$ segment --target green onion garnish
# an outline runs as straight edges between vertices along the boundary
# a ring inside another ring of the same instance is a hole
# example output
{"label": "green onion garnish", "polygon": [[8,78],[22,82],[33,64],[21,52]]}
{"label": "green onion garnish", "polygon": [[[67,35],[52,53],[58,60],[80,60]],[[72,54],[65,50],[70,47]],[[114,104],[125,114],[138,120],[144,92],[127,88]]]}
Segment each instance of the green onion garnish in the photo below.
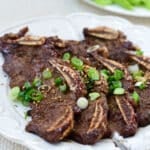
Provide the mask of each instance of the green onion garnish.
{"label": "green onion garnish", "polygon": [[93,101],[100,97],[100,94],[97,92],[91,92],[93,93],[89,93],[90,100]]}
{"label": "green onion garnish", "polygon": [[132,95],[132,97],[135,103],[138,103],[140,99],[140,96],[139,95],[135,90]]}
{"label": "green onion garnish", "polygon": [[142,56],[144,52],[141,50],[136,50],[136,55],[138,56]]}
{"label": "green onion garnish", "polygon": [[46,80],[51,78],[52,76],[52,74],[50,70],[48,69],[50,68],[46,68],[43,72],[42,75],[45,80],[46,78]]}
{"label": "green onion garnish", "polygon": [[100,78],[99,72],[94,68],[90,67],[92,68],[88,69],[87,73],[88,77],[92,80],[99,80]]}
{"label": "green onion garnish", "polygon": [[62,84],[63,83],[63,79],[61,77],[57,77],[54,82],[55,82],[55,85],[58,86]]}
{"label": "green onion garnish", "polygon": [[115,80],[121,80],[122,79],[124,75],[123,71],[122,71],[118,69],[116,69],[113,76],[114,76]]}
{"label": "green onion garnish", "polygon": [[10,92],[10,98],[13,100],[17,100],[18,97],[20,92],[20,88],[17,86],[15,87],[13,87]]}
{"label": "green onion garnish", "polygon": [[27,89],[31,88],[31,86],[30,82],[26,81],[28,82],[25,82],[23,88]]}
{"label": "green onion garnish", "polygon": [[64,61],[69,61],[71,57],[70,53],[69,52],[65,52],[67,53],[64,53],[63,58]]}
{"label": "green onion garnish", "polygon": [[71,60],[71,64],[78,70],[82,70],[83,68],[83,61],[80,59],[76,57],[72,57]]}
{"label": "green onion garnish", "polygon": [[123,95],[125,93],[125,89],[123,88],[116,88],[113,93],[115,95]]}
{"label": "green onion garnish", "polygon": [[109,70],[105,69],[102,69],[100,72],[101,75],[107,80],[108,79],[110,74]]}
{"label": "green onion garnish", "polygon": [[39,87],[42,83],[42,80],[40,78],[36,77],[35,76],[35,80],[34,78],[32,85],[35,87]]}
{"label": "green onion garnish", "polygon": [[67,90],[67,85],[65,84],[61,85],[60,84],[59,88],[61,92],[66,92]]}

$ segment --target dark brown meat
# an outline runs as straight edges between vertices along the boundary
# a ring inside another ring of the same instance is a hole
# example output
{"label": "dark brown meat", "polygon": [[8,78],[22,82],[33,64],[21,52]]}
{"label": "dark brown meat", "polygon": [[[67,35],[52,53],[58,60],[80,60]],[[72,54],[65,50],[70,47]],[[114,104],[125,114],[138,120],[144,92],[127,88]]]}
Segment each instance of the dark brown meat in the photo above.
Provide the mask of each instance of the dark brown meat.
{"label": "dark brown meat", "polygon": [[[95,143],[108,134],[111,134],[117,130],[122,136],[130,136],[135,134],[137,127],[136,115],[130,101],[129,92],[133,92],[133,81],[129,74],[125,65],[129,63],[133,59],[127,52],[138,49],[129,41],[128,41],[123,33],[106,27],[99,27],[95,29],[84,29],[85,40],[79,41],[66,41],[62,40],[57,37],[44,37],[26,36],[25,34],[29,28],[25,28],[16,34],[7,34],[0,38],[0,50],[5,58],[5,62],[3,66],[4,70],[10,77],[10,87],[18,86],[22,87],[26,80],[32,82],[35,77],[41,77],[41,74],[45,68],[50,68],[54,77],[48,81],[44,81],[44,84],[50,87],[50,91],[46,93],[44,99],[39,103],[31,103],[31,115],[32,119],[29,123],[26,128],[27,131],[34,133],[42,137],[49,142],[57,142],[66,138],[70,138],[70,134],[73,139],[84,144],[93,144]],[[100,93],[101,97],[94,101],[89,102],[88,108],[84,110],[79,109],[76,104],[77,98],[83,96],[87,97],[88,95],[86,87],[83,78],[82,73],[77,71],[68,63],[61,60],[62,57],[65,52],[70,52],[72,56],[76,56],[83,60],[84,64],[94,67],[100,70],[102,68],[107,68],[113,73],[115,69],[119,69],[123,71],[125,76],[122,82],[123,86],[126,90],[126,94],[119,96],[110,96],[106,99],[108,92],[108,84],[105,80],[95,81],[94,86],[91,91],[94,92],[96,91]],[[140,103],[136,110],[139,124],[142,126],[146,125],[150,123],[149,101],[148,94],[150,92],[149,87],[141,92],[137,88],[137,91],[141,97]],[[67,84],[70,90],[65,93],[60,92],[59,88],[54,85],[54,78],[62,76],[64,81]],[[92,50],[99,50],[93,55],[87,51]],[[143,64],[142,59],[137,63]],[[149,69],[149,65],[145,67]],[[148,60],[146,64],[149,64]]]}
{"label": "dark brown meat", "polygon": [[99,45],[101,47],[106,47],[109,53],[108,58],[118,61],[122,63],[129,63],[131,60],[129,56],[125,53],[123,52],[128,51],[133,51],[137,49],[136,46],[132,45],[134,44],[132,43],[126,39],[126,37],[122,32],[105,27],[97,27],[99,28],[88,29],[86,28],[84,29],[85,41],[89,46],[89,47],[95,45]]}
{"label": "dark brown meat", "polygon": [[74,114],[71,106],[68,105],[60,102],[54,102],[56,103],[51,103],[39,104],[38,106],[34,106],[33,110],[31,111],[32,121],[30,122],[29,123],[26,128],[27,131],[30,132],[37,134],[42,137],[49,142],[57,142],[64,139],[70,133],[73,128],[74,122]]}
{"label": "dark brown meat", "polygon": [[140,101],[139,104],[136,109],[137,117],[138,122],[139,126],[145,126],[149,124],[150,124],[150,85],[149,83],[147,88],[142,90],[138,88],[136,88],[136,90],[140,97]]}
{"label": "dark brown meat", "polygon": [[88,108],[81,113],[80,115],[76,116],[75,120],[75,124],[72,135],[72,138],[77,141],[83,144],[93,144],[100,140],[103,137],[107,130],[107,116],[108,108],[106,98],[104,95],[100,95],[102,96],[97,100],[95,102],[91,102]]}
{"label": "dark brown meat", "polygon": [[128,96],[126,95],[122,95],[124,96],[112,96],[108,98],[109,112],[108,116],[109,124],[110,133],[117,131],[118,132],[125,137],[131,136],[135,134],[137,129],[137,125],[136,118],[134,111],[134,110],[129,102],[130,100]]}

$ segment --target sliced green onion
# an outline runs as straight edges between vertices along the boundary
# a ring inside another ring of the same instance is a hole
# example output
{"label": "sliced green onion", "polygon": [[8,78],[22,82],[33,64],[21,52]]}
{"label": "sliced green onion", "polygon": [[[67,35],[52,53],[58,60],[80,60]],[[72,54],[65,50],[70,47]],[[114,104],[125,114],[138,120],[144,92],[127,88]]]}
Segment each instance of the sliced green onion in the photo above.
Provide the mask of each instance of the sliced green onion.
{"label": "sliced green onion", "polygon": [[92,80],[99,80],[100,78],[99,72],[94,68],[89,68],[91,69],[88,69],[87,73],[89,78]]}
{"label": "sliced green onion", "polygon": [[100,97],[100,93],[96,92],[91,92],[93,93],[89,93],[90,100],[93,101]]}
{"label": "sliced green onion", "polygon": [[62,84],[63,83],[63,79],[61,77],[57,77],[54,82],[55,82],[55,85],[58,86]]}
{"label": "sliced green onion", "polygon": [[116,88],[113,93],[115,95],[123,95],[125,93],[125,89],[123,88]]}
{"label": "sliced green onion", "polygon": [[132,97],[136,104],[137,103],[138,103],[140,99],[140,96],[139,95],[135,90],[132,95]]}
{"label": "sliced green onion", "polygon": [[142,83],[139,87],[139,89],[143,90],[144,89],[147,87],[146,83]]}
{"label": "sliced green onion", "polygon": [[144,52],[141,50],[137,50],[136,53],[137,56],[142,56]]}
{"label": "sliced green onion", "polygon": [[129,65],[128,67],[128,71],[131,73],[138,72],[139,70],[139,65],[137,64],[133,64],[135,65]]}
{"label": "sliced green onion", "polygon": [[31,99],[36,102],[40,102],[43,98],[43,94],[39,91],[38,90],[34,90],[32,94],[31,95]]}
{"label": "sliced green onion", "polygon": [[71,57],[70,53],[69,52],[65,52],[67,53],[64,53],[63,58],[64,61],[69,61]]}
{"label": "sliced green onion", "polygon": [[52,74],[49,68],[47,68],[43,71],[42,75],[45,80],[46,78],[46,80],[51,78],[52,76]]}
{"label": "sliced green onion", "polygon": [[17,100],[18,97],[20,92],[20,88],[17,86],[15,87],[13,87],[10,92],[10,98],[13,100]]}
{"label": "sliced green onion", "polygon": [[24,112],[24,119],[26,120],[28,117],[28,111]]}
{"label": "sliced green onion", "polygon": [[114,78],[117,80],[121,80],[123,78],[124,74],[122,70],[116,69],[114,73]]}
{"label": "sliced green onion", "polygon": [[109,78],[110,72],[108,70],[104,69],[103,68],[100,72],[101,75],[107,80]]}
{"label": "sliced green onion", "polygon": [[28,89],[32,87],[30,83],[31,82],[26,81],[28,82],[25,82],[23,88]]}
{"label": "sliced green onion", "polygon": [[67,90],[67,85],[65,84],[61,85],[60,84],[59,88],[61,92],[66,92]]}
{"label": "sliced green onion", "polygon": [[81,109],[86,109],[88,106],[88,100],[84,97],[80,97],[77,101],[77,106]]}
{"label": "sliced green onion", "polygon": [[109,86],[110,91],[114,91],[114,89],[119,88],[123,87],[122,86],[122,82],[120,81],[111,81],[111,82]]}
{"label": "sliced green onion", "polygon": [[40,78],[36,77],[35,76],[35,80],[34,78],[32,85],[33,84],[34,87],[38,87],[42,84],[42,80]]}
{"label": "sliced green onion", "polygon": [[82,70],[83,68],[83,61],[80,59],[76,57],[72,57],[71,60],[72,65],[78,70]]}

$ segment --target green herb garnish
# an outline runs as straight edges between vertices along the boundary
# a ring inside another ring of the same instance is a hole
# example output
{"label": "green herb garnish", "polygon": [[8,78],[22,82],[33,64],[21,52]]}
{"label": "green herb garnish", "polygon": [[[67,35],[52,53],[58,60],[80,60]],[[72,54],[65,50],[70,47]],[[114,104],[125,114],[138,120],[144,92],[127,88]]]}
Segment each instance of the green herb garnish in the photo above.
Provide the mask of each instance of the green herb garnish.
{"label": "green herb garnish", "polygon": [[141,50],[136,50],[136,54],[137,56],[141,56],[145,53]]}
{"label": "green herb garnish", "polygon": [[125,89],[123,88],[116,88],[113,92],[114,95],[123,95],[125,93]]}
{"label": "green herb garnish", "polygon": [[100,72],[101,76],[102,76],[107,80],[108,79],[110,74],[109,70],[105,69],[102,69]]}
{"label": "green herb garnish", "polygon": [[65,93],[67,90],[67,85],[65,84],[59,86],[60,91]]}
{"label": "green herb garnish", "polygon": [[61,77],[57,77],[54,82],[55,82],[55,85],[58,86],[62,84],[63,84],[63,79]]}
{"label": "green herb garnish", "polygon": [[42,75],[45,80],[46,78],[46,80],[51,78],[52,76],[52,74],[49,68],[47,68],[43,71]]}
{"label": "green herb garnish", "polygon": [[75,56],[71,58],[71,63],[73,66],[74,67],[78,70],[82,70],[83,68],[83,61]]}
{"label": "green herb garnish", "polygon": [[99,80],[100,78],[99,72],[94,68],[92,68],[92,67],[88,69],[87,74],[90,79],[96,81],[94,80]]}
{"label": "green herb garnish", "polygon": [[139,95],[135,90],[132,95],[132,97],[135,103],[138,103],[140,99],[140,96]]}
{"label": "green herb garnish", "polygon": [[91,92],[93,93],[89,93],[89,97],[91,101],[93,101],[100,97],[100,93],[96,92]]}
{"label": "green herb garnish", "polygon": [[42,84],[42,80],[40,78],[36,77],[35,78],[32,83],[32,84],[34,87],[38,87]]}
{"label": "green herb garnish", "polygon": [[17,100],[18,97],[20,92],[20,88],[17,86],[15,87],[13,87],[10,92],[10,98],[13,100]]}
{"label": "green herb garnish", "polygon": [[71,57],[70,53],[69,52],[65,52],[67,53],[64,53],[63,58],[64,61],[69,61]]}

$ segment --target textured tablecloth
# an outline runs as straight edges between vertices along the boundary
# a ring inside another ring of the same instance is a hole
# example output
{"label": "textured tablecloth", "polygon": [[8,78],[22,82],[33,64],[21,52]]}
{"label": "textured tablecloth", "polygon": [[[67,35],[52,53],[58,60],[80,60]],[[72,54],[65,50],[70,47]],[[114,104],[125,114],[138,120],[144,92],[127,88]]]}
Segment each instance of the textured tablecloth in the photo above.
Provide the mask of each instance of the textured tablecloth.
{"label": "textured tablecloth", "polygon": [[[67,15],[71,13],[78,12],[90,12],[95,13],[101,15],[117,15],[111,13],[96,9],[96,8],[89,6],[86,4],[81,1],[83,0],[0,0],[0,29],[4,28],[7,26],[11,25],[11,24],[22,20],[27,19],[38,16],[51,15],[59,15],[63,16]],[[15,144],[7,140],[1,136],[0,137],[0,150],[27,150],[27,149],[17,144]],[[139,24],[145,25],[150,27],[150,18],[148,19],[129,17],[121,16],[120,14],[120,16],[125,18],[129,20],[134,23]]]}

